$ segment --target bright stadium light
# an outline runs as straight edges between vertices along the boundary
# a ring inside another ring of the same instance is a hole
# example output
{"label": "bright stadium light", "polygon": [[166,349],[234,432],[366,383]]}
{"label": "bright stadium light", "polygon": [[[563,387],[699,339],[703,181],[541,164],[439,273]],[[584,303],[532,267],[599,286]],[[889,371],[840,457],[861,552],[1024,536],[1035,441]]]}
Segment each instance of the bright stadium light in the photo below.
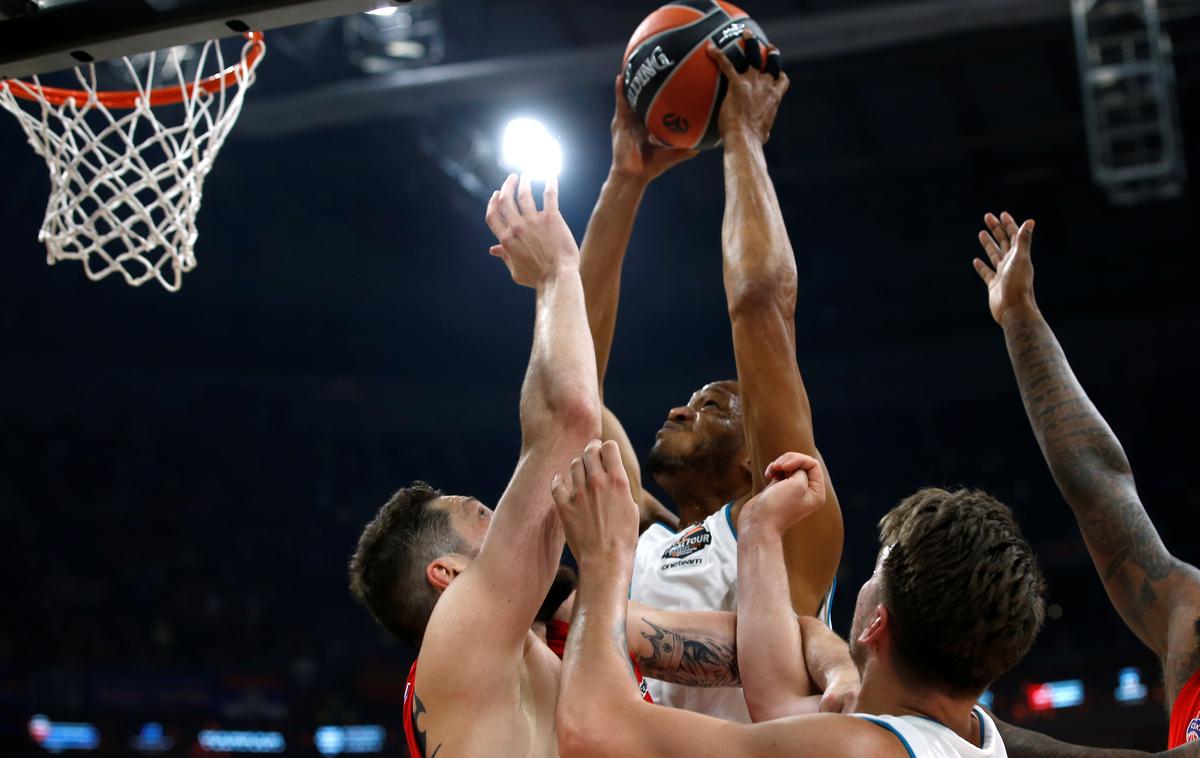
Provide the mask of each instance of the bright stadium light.
{"label": "bright stadium light", "polygon": [[395,6],[386,6],[367,11],[365,12],[369,15],[385,17],[395,15],[399,9]]}
{"label": "bright stadium light", "polygon": [[534,119],[521,117],[510,121],[504,131],[501,143],[501,155],[500,162],[503,167],[527,174],[533,180],[543,181],[549,178],[558,176],[562,167],[562,151],[558,140],[553,137],[542,123]]}

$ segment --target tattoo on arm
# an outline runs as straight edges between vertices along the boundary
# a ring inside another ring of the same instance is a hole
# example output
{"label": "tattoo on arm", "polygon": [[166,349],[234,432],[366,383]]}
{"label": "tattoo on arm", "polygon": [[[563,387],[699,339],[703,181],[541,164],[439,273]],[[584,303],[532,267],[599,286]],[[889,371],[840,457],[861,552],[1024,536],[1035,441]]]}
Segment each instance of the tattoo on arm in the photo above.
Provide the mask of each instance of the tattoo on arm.
{"label": "tattoo on arm", "polygon": [[638,656],[638,662],[646,676],[683,685],[704,687],[741,686],[735,646],[707,635],[691,634],[666,628],[642,616],[642,622],[652,629],[653,633],[642,631],[641,636],[650,644],[651,656]]}
{"label": "tattoo on arm", "polygon": [[426,758],[436,758],[443,744],[439,743],[434,747],[432,754],[428,751],[426,733],[421,724],[420,716],[423,716],[427,712],[425,706],[419,697],[413,692],[413,724],[415,737],[423,757]]}
{"label": "tattoo on arm", "polygon": [[1139,500],[1128,461],[1119,441],[1078,382],[1054,334],[1041,316],[1036,314],[1006,326],[1005,333],[1011,359],[1027,414],[1046,460],[1061,491],[1072,508],[1104,582],[1118,610],[1136,632],[1165,644],[1165,619],[1147,619],[1146,614],[1160,606],[1160,589],[1153,585],[1169,576],[1177,564],[1165,547]]}

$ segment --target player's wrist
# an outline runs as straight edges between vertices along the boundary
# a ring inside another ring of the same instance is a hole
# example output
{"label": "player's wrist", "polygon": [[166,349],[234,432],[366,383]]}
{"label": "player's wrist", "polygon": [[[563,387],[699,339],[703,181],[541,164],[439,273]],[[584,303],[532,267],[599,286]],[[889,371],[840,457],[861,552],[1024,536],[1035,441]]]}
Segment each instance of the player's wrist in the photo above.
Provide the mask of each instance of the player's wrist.
{"label": "player's wrist", "polygon": [[1043,318],[1032,294],[1017,302],[1007,306],[1002,310],[997,320],[1002,329],[1007,329],[1015,324],[1032,320],[1039,320]]}
{"label": "player's wrist", "polygon": [[644,170],[634,170],[622,167],[614,162],[611,167],[605,182],[605,188],[611,191],[639,193],[645,189],[652,179]]}
{"label": "player's wrist", "polygon": [[747,151],[761,151],[763,143],[762,136],[748,123],[738,121],[732,124],[722,132],[722,142],[726,152]]}
{"label": "player's wrist", "polygon": [[606,543],[583,548],[576,556],[576,561],[579,567],[581,575],[585,573],[594,578],[603,578],[609,580],[619,580],[623,573],[630,573],[624,569],[631,564],[636,545],[629,546],[618,543]]}
{"label": "player's wrist", "polygon": [[535,288],[540,292],[547,288],[572,281],[579,278],[579,255],[565,256],[541,272],[536,281]]}
{"label": "player's wrist", "polygon": [[790,525],[784,524],[777,518],[770,514],[763,513],[752,508],[740,519],[738,526],[739,530],[739,543],[772,542],[779,541]]}

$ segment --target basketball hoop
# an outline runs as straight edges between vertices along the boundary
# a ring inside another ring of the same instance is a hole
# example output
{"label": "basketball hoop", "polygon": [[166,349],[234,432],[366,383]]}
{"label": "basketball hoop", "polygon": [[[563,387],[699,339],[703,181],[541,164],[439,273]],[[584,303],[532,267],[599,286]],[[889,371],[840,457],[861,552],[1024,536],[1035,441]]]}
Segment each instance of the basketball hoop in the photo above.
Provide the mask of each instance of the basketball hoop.
{"label": "basketball hoop", "polygon": [[[134,287],[154,279],[171,292],[179,290],[182,275],[195,267],[196,216],[201,203],[203,182],[236,119],[266,48],[262,33],[249,31],[240,52],[240,61],[226,68],[219,40],[204,42],[193,74],[185,75],[178,54],[171,53],[163,68],[174,83],[154,88],[157,53],[150,53],[143,74],[128,56],[119,60],[136,88],[124,92],[98,89],[95,63],[73,69],[82,89],[44,87],[36,75],[30,80],[0,80],[0,105],[16,116],[35,151],[47,161],[52,189],[38,240],[46,243],[50,265],[62,260],[80,260],[89,279],[98,280],[118,271]],[[204,77],[206,64],[217,71]]]}

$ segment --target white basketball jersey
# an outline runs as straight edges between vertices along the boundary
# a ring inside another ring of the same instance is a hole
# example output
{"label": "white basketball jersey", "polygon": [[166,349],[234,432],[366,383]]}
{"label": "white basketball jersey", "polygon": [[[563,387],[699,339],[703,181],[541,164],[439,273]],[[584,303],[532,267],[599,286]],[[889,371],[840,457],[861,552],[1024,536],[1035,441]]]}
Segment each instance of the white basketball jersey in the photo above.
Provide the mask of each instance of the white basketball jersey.
{"label": "white basketball jersey", "polygon": [[[639,537],[629,598],[644,604],[666,610],[704,611],[709,610],[737,612],[737,532],[732,520],[732,504],[728,504],[702,521],[676,532],[660,523],[649,528]],[[683,709],[741,723],[751,723],[741,688],[702,688],[677,685],[647,678],[649,689],[655,703]],[[822,606],[821,618],[829,624],[829,608],[833,591],[832,586]]]}
{"label": "white basketball jersey", "polygon": [[981,746],[975,746],[947,727],[931,719],[911,715],[903,716],[852,714],[856,717],[868,720],[895,734],[904,745],[910,758],[1007,758],[1007,752],[993,721],[981,708],[973,708],[980,725]]}

